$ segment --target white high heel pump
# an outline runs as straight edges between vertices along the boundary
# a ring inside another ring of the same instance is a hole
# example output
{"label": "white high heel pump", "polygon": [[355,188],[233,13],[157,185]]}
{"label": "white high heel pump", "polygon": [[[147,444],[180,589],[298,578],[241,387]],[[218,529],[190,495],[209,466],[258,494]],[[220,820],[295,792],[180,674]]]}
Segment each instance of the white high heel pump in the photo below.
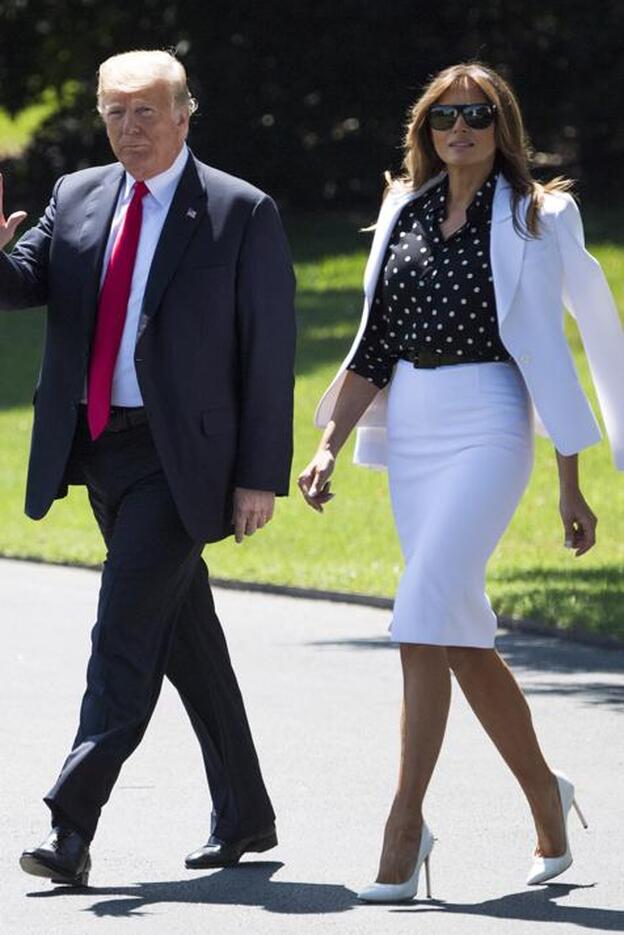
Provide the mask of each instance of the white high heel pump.
{"label": "white high heel pump", "polygon": [[567,830],[567,820],[570,810],[573,806],[584,828],[589,827],[576,801],[572,782],[563,774],[557,771],[553,770],[558,786],[564,822],[565,850],[562,855],[555,857],[545,857],[541,856],[535,857],[527,879],[527,885],[534,885],[546,882],[564,872],[573,862]]}
{"label": "white high heel pump", "polygon": [[429,862],[434,843],[434,837],[425,822],[423,821],[419,850],[414,871],[407,881],[400,884],[392,884],[372,883],[366,886],[356,894],[359,899],[369,902],[392,902],[410,899],[416,895],[418,887],[418,882],[421,865],[425,864],[426,887],[427,897],[431,899],[431,887]]}

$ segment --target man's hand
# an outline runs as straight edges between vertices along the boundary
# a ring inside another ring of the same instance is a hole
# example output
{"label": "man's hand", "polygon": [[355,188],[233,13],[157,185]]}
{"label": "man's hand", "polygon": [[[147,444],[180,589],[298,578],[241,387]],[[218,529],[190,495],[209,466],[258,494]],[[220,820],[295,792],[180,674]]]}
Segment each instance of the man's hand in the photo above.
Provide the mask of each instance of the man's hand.
{"label": "man's hand", "polygon": [[9,218],[5,219],[4,213],[3,188],[3,177],[0,173],[0,249],[3,249],[13,238],[16,230],[19,225],[27,216],[26,212],[22,211],[18,211],[11,214]]}
{"label": "man's hand", "polygon": [[235,539],[237,543],[241,543],[245,535],[249,536],[267,524],[273,516],[275,496],[273,492],[236,487],[234,493],[234,501],[232,522],[235,528]]}

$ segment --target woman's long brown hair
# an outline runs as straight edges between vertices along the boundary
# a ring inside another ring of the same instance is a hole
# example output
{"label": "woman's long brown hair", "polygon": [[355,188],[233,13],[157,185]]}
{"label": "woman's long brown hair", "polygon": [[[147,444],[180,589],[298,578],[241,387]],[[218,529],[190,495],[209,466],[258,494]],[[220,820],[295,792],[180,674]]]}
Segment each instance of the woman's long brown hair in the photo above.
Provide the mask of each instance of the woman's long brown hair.
{"label": "woman's long brown hair", "polygon": [[[445,168],[435,150],[427,117],[429,109],[450,87],[464,85],[471,81],[478,85],[488,100],[496,105],[495,135],[497,151],[497,165],[511,186],[513,219],[514,227],[521,236],[539,237],[539,212],[545,193],[570,191],[573,182],[561,176],[543,184],[533,178],[530,171],[531,151],[517,99],[509,84],[495,70],[477,61],[454,65],[445,69],[431,79],[420,97],[411,107],[404,143],[403,173],[396,178],[386,174],[389,187],[399,184],[415,191]],[[519,216],[520,200],[528,197],[528,207],[524,219]]]}

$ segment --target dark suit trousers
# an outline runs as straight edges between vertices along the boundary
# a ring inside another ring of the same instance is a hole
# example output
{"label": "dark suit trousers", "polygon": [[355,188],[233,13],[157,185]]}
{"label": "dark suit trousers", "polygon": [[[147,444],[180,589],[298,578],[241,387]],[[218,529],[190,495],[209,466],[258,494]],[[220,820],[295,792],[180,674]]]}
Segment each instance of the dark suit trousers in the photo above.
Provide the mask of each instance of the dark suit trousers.
{"label": "dark suit trousers", "polygon": [[145,731],[166,675],[178,690],[200,744],[212,800],[212,832],[220,838],[230,840],[253,834],[271,824],[275,817],[261,775],[243,703],[210,590],[207,569],[201,557],[202,544],[192,540],[180,520],[158,458],[147,423],[117,433],[107,431],[93,444],[81,415],[68,473],[81,476],[87,486],[89,498],[107,547],[79,727],[73,747],[52,790],[45,798],[55,821],[64,821],[90,840],[123,763],[139,743]]}

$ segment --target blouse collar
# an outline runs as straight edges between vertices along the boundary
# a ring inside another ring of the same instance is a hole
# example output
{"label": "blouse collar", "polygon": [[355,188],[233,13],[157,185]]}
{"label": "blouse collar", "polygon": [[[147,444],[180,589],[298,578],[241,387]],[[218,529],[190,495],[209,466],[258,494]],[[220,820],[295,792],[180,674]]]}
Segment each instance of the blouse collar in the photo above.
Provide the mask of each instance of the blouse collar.
{"label": "blouse collar", "polygon": [[[466,209],[467,219],[474,220],[481,218],[487,219],[491,218],[492,205],[499,171],[495,166],[484,182],[475,194],[473,199]],[[449,185],[448,175],[445,174],[441,181],[431,190],[431,204],[436,205],[438,222],[442,223],[446,217],[446,207]]]}

